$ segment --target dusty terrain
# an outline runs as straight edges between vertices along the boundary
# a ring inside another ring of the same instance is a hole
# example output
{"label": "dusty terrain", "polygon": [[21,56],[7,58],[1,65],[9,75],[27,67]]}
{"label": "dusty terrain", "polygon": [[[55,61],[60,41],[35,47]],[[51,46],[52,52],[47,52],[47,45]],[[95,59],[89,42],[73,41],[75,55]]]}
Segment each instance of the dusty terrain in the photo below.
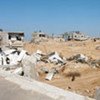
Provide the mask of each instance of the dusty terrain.
{"label": "dusty terrain", "polygon": [[[59,74],[56,74],[52,80],[50,81],[45,80],[45,75],[41,75],[40,78],[40,80],[47,83],[61,88],[65,90],[68,90],[79,93],[79,94],[86,95],[92,97],[94,97],[95,91],[96,88],[100,86],[100,68],[94,68],[86,64],[82,64],[80,63],[74,64],[76,63],[70,64],[69,61],[66,65],[66,68],[63,73]],[[36,50],[40,50],[44,52],[44,53],[48,53],[51,52],[56,51],[64,57],[68,58],[76,54],[85,54],[87,56],[91,57],[93,59],[100,59],[100,50],[96,50],[96,47],[99,46],[100,46],[100,42],[99,40],[95,42],[93,40],[81,41],[70,41],[66,42],[60,41],[49,40],[48,42],[42,42],[38,44],[30,43],[25,43],[24,47],[30,54],[34,52],[36,52]],[[67,77],[67,74],[70,72],[76,72],[80,73],[80,76],[75,78],[75,81],[71,81],[71,77]],[[51,66],[49,65],[48,65],[49,67]]]}

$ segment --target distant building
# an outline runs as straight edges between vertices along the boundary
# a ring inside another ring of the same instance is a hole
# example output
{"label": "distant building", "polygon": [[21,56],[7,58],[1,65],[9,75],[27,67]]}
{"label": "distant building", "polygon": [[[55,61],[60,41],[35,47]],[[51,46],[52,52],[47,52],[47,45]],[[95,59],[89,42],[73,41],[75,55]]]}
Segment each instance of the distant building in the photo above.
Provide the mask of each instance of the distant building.
{"label": "distant building", "polygon": [[63,36],[65,39],[66,40],[78,40],[82,41],[83,40],[87,40],[89,38],[87,36],[79,31],[73,31],[71,32],[67,32],[63,34]]}
{"label": "distant building", "polygon": [[47,41],[48,35],[43,32],[39,31],[40,32],[33,32],[32,34],[32,38],[31,42],[35,43],[44,42],[42,41]]}
{"label": "distant building", "polygon": [[40,31],[41,32],[33,32],[32,35],[33,38],[37,38],[46,37],[46,34],[45,33]]}
{"label": "distant building", "polygon": [[8,32],[0,31],[0,45],[3,45],[13,47],[19,47],[23,46],[24,37],[24,33],[22,32]]}

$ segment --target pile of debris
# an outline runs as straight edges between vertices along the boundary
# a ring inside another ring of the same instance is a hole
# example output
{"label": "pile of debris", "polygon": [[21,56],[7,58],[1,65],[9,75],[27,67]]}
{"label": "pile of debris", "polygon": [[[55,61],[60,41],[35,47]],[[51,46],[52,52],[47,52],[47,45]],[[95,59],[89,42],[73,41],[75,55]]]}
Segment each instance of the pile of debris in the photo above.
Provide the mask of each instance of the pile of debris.
{"label": "pile of debris", "polygon": [[79,64],[77,63],[83,64],[87,64],[87,65],[92,67],[95,68],[93,67],[99,68],[100,66],[100,60],[95,60],[90,57],[87,56],[83,54],[77,54],[71,57],[67,58],[64,57],[60,55],[56,52],[54,52],[47,54],[41,52],[43,51],[37,50],[37,53],[34,55],[37,55],[38,61],[37,65],[35,66],[38,68],[38,72],[40,76],[43,74],[45,74],[45,79],[48,80],[52,80],[52,78],[53,78],[55,74],[59,74],[63,73],[66,68],[68,67],[67,65],[70,61],[72,65],[73,63],[77,65]]}
{"label": "pile of debris", "polygon": [[[57,52],[53,52],[49,54],[45,54],[38,50],[37,49],[37,53],[34,55],[39,55],[37,56],[38,60],[38,64],[40,65],[40,69],[38,69],[39,74],[41,75],[41,73],[45,73],[46,75],[45,79],[47,80],[51,80],[55,74],[60,73],[60,71],[62,71],[65,67],[66,62]],[[52,64],[54,66],[50,66],[50,68],[44,66],[47,64],[48,65]],[[44,62],[44,64],[42,65],[39,63]],[[38,58],[39,57],[41,58]],[[37,66],[38,68],[38,65]]]}
{"label": "pile of debris", "polygon": [[4,50],[0,49],[0,67],[1,69],[9,71],[11,73],[15,74],[22,75],[36,79],[37,79],[37,74],[35,70],[35,66],[37,59],[32,55],[30,55],[24,50],[11,49],[3,51]]}
{"label": "pile of debris", "polygon": [[84,63],[88,63],[89,59],[88,57],[83,54],[78,54],[73,56],[67,59],[70,61],[73,60],[78,63],[79,62]]}
{"label": "pile of debris", "polygon": [[4,70],[8,71],[14,74],[23,75],[26,77],[37,79],[38,79],[38,74],[36,70],[36,66],[38,62],[39,64],[41,61],[45,63],[53,63],[54,65],[58,65],[59,63],[59,66],[52,68],[49,70],[46,68],[42,68],[40,69],[46,73],[48,73],[45,79],[50,80],[51,80],[54,75],[54,74],[59,73],[59,71],[63,69],[65,64],[66,64],[64,60],[61,58],[57,52],[53,52],[49,54],[42,53],[42,51],[38,50],[37,51],[37,52],[30,55],[29,55],[27,51],[23,50],[11,49],[3,51],[1,48],[0,53],[0,68]]}
{"label": "pile of debris", "polygon": [[61,74],[68,66],[67,67],[68,62],[74,62],[71,64],[75,63],[75,64],[79,63],[83,64],[87,64],[87,65],[95,67],[100,68],[100,60],[95,60],[90,57],[87,56],[83,54],[78,54],[68,58],[66,58],[56,52],[52,52],[47,54],[42,52],[43,51],[38,50],[34,53],[30,55],[27,51],[23,50],[11,49],[3,51],[4,50],[0,49],[0,68],[8,71],[14,74],[16,74],[31,78],[36,79],[38,79],[39,75],[45,74],[45,79],[48,80],[52,80],[52,78],[53,78],[55,74]]}
{"label": "pile of debris", "polygon": [[91,57],[89,57],[83,54],[78,54],[76,55],[75,55],[67,59],[69,61],[75,61],[76,63],[80,63],[87,64],[92,67],[94,68],[97,67],[95,68],[100,68],[100,59],[98,59],[96,60]]}

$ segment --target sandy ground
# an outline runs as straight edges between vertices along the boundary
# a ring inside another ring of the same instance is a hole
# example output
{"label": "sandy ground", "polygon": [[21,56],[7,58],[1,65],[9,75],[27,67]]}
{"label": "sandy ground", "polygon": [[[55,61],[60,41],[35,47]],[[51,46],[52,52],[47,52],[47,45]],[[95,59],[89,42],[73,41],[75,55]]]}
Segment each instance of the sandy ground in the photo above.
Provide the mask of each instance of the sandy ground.
{"label": "sandy ground", "polygon": [[[76,92],[80,94],[85,95],[92,97],[94,97],[95,91],[95,90],[99,85],[100,87],[100,69],[98,68],[93,68],[87,65],[88,64],[83,64],[77,63],[79,64],[67,64],[64,72],[60,74],[56,74],[52,80],[50,81],[45,80],[45,74],[44,76],[40,76],[40,80],[47,83],[61,88],[65,90],[68,90]],[[99,46],[100,46],[100,42],[99,40],[95,42],[93,40],[81,41],[71,41],[65,42],[51,40],[47,42],[42,42],[39,44],[29,43],[25,43],[24,47],[30,54],[36,52],[38,50],[40,50],[44,52],[45,53],[49,53],[55,51],[56,51],[64,57],[68,58],[76,54],[85,54],[87,56],[91,57],[93,59],[100,59],[100,50],[96,50],[96,47]],[[71,77],[67,77],[66,74],[72,71],[76,71],[80,73],[80,76],[75,78],[75,81],[71,81]]]}

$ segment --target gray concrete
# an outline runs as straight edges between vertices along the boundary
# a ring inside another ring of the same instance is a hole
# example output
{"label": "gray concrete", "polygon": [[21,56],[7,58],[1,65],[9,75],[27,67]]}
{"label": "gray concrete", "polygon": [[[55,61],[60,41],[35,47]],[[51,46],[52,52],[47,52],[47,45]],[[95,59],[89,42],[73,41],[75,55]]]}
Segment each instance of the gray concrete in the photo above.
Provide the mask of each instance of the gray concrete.
{"label": "gray concrete", "polygon": [[96,91],[96,92],[95,96],[96,100],[100,100],[100,87],[98,87]]}
{"label": "gray concrete", "polygon": [[[5,78],[5,79],[16,84],[18,84],[18,86],[19,86],[23,89],[29,92],[29,90],[34,92],[32,93],[34,94],[36,93],[40,95],[39,99],[35,98],[35,100],[48,100],[52,98],[54,99],[52,100],[96,100],[85,96],[80,95],[72,92],[66,91],[62,89],[58,88],[54,86],[49,85],[45,83],[40,82],[35,80],[24,77],[23,77],[16,75],[13,74],[8,72],[9,71],[0,70],[0,76],[6,77]],[[29,95],[31,93],[30,91]],[[35,94],[34,98],[36,96]],[[51,98],[48,98],[49,96]],[[0,99],[0,100],[4,100],[2,99]],[[32,99],[27,99],[30,100]],[[46,96],[47,98],[45,98]],[[18,100],[20,100],[19,98]],[[33,98],[32,100],[34,100]]]}
{"label": "gray concrete", "polygon": [[4,79],[3,77],[0,77],[0,100],[54,100],[49,97],[39,93],[32,91],[24,90],[22,89],[17,85]]}

